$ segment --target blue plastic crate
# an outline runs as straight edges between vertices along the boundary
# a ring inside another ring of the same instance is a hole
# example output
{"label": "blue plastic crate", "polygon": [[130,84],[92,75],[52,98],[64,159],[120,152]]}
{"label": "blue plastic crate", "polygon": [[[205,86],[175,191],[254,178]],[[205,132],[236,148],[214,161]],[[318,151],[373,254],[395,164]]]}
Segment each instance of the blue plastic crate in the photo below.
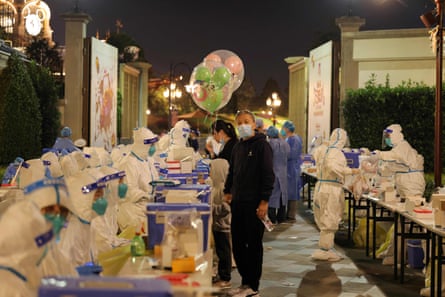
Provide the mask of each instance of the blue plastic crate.
{"label": "blue plastic crate", "polygon": [[177,186],[165,186],[161,185],[156,187],[155,197],[155,201],[158,202],[165,202],[165,198],[162,193],[165,190],[195,190],[197,194],[200,193],[197,198],[203,203],[210,203],[211,193],[211,188],[209,185],[205,184],[181,184]]}
{"label": "blue plastic crate", "polygon": [[92,276],[90,277],[84,276],[78,277],[52,277],[43,279],[38,292],[38,297],[96,297],[100,296],[115,297],[173,297],[171,285],[167,280],[155,278],[128,278],[106,277]]}
{"label": "blue plastic crate", "polygon": [[348,167],[353,168],[359,168],[360,163],[359,160],[360,152],[343,152],[345,156],[347,163]]}
{"label": "blue plastic crate", "polygon": [[203,235],[204,239],[203,246],[203,250],[207,251],[209,244],[209,234],[211,226],[210,225],[211,208],[209,204],[203,203],[196,203],[192,204],[182,203],[148,203],[147,206],[148,228],[148,249],[154,249],[154,246],[161,244],[163,238],[164,232],[164,228],[165,218],[168,213],[181,211],[189,209],[196,209],[200,213],[203,224]]}

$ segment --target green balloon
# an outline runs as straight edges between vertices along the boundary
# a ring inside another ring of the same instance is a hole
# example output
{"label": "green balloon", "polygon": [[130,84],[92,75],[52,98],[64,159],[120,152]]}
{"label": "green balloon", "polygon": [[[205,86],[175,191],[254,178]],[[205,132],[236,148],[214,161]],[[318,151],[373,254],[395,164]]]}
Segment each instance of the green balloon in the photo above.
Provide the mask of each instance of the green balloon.
{"label": "green balloon", "polygon": [[221,104],[222,100],[224,96],[222,90],[214,90],[209,92],[208,96],[204,102],[203,101],[203,106],[208,112],[212,113],[217,110],[218,110]]}
{"label": "green balloon", "polygon": [[200,81],[209,82],[211,77],[211,75],[210,71],[207,67],[203,66],[198,66],[200,67],[196,68],[195,79],[196,80]]}
{"label": "green balloon", "polygon": [[219,89],[226,85],[230,80],[231,78],[231,74],[227,67],[223,66],[224,67],[220,67],[215,70],[212,79],[212,81],[216,88]]}

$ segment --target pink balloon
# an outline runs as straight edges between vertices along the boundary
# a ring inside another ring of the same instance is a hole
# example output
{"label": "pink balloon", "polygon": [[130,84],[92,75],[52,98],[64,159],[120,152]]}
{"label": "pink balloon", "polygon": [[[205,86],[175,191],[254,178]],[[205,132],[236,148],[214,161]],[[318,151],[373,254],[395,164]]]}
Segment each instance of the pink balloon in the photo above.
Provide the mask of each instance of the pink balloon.
{"label": "pink balloon", "polygon": [[238,56],[234,55],[227,58],[224,63],[227,68],[234,74],[239,74],[243,69],[243,64],[241,60]]}
{"label": "pink balloon", "polygon": [[216,54],[212,53],[208,54],[204,59],[204,62],[210,62],[221,63],[222,61],[220,56]]}

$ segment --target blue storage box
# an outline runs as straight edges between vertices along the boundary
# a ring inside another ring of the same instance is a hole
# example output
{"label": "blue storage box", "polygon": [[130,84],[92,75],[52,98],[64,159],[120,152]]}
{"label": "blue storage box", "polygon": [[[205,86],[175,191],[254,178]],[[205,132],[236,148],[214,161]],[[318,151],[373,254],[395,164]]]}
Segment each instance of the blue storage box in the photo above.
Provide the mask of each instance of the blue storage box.
{"label": "blue storage box", "polygon": [[155,197],[155,201],[158,202],[165,202],[165,198],[163,194],[162,194],[164,190],[192,190],[196,191],[197,195],[199,193],[198,197],[197,198],[203,203],[210,203],[211,193],[211,189],[210,185],[204,184],[181,184],[177,186],[168,186],[160,185],[156,187]]}
{"label": "blue storage box", "polygon": [[196,184],[198,181],[198,174],[194,172],[190,173],[168,173],[167,175],[167,179],[173,179],[178,180],[182,183],[180,184]]}
{"label": "blue storage box", "polygon": [[315,160],[314,160],[312,155],[310,154],[304,154],[301,156],[302,162],[303,163],[313,163],[311,164],[315,165]]}
{"label": "blue storage box", "polygon": [[411,268],[420,269],[424,268],[423,257],[424,259],[424,254],[421,243],[421,240],[407,240],[407,247],[408,263]]}
{"label": "blue storage box", "polygon": [[96,297],[100,296],[113,297],[173,297],[171,285],[167,280],[156,278],[128,278],[106,277],[91,277],[81,276],[79,277],[58,277],[44,278],[39,288],[38,297]]}
{"label": "blue storage box", "polygon": [[148,203],[147,206],[148,228],[148,248],[153,250],[155,245],[158,245],[162,243],[164,232],[164,225],[166,216],[168,213],[181,211],[194,208],[200,213],[203,224],[203,233],[204,240],[203,245],[203,250],[207,251],[209,246],[210,224],[211,208],[209,204],[205,203],[197,203],[193,204],[181,203]]}
{"label": "blue storage box", "polygon": [[360,152],[343,152],[345,156],[347,163],[348,167],[353,168],[359,168],[360,162],[359,164],[359,160]]}

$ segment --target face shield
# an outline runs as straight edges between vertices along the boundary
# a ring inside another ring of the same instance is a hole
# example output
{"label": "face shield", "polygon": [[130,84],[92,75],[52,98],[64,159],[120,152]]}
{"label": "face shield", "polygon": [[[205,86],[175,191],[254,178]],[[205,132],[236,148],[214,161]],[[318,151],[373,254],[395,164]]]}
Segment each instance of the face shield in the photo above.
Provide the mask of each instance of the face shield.
{"label": "face shield", "polygon": [[391,135],[393,132],[393,130],[389,129],[384,129],[382,135],[382,149],[391,148],[393,146],[391,140]]}

